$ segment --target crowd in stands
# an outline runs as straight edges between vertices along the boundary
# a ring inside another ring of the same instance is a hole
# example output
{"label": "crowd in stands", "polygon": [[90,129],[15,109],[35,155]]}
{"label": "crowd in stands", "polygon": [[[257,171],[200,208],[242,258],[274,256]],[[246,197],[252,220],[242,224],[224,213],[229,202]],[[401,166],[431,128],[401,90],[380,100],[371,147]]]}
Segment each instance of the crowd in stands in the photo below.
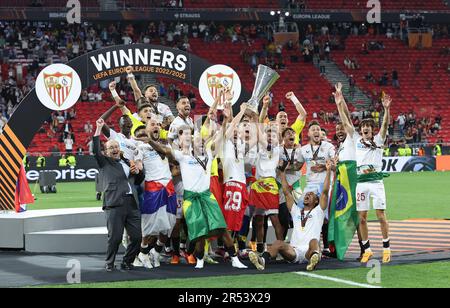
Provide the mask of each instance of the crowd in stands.
{"label": "crowd in stands", "polygon": [[[365,25],[353,25],[349,23],[340,23],[316,26],[310,24],[299,29],[302,37],[300,47],[296,42],[290,41],[284,46],[275,44],[268,24],[220,24],[212,22],[190,23],[167,23],[161,21],[140,25],[113,23],[104,24],[98,23],[94,24],[68,25],[64,23],[36,22],[9,22],[0,24],[0,62],[1,66],[0,95],[0,130],[10,117],[18,103],[34,86],[35,79],[42,67],[54,63],[64,63],[84,53],[112,45],[129,44],[138,42],[164,45],[186,51],[191,51],[190,38],[201,38],[206,44],[213,43],[219,44],[224,41],[230,41],[237,44],[242,44],[241,58],[256,74],[257,64],[264,64],[278,70],[286,68],[284,52],[294,53],[296,57],[303,57],[305,62],[318,63],[322,72],[323,63],[330,60],[330,54],[336,49],[345,49],[345,39],[348,35],[379,33],[400,37],[400,30],[397,24],[389,24],[376,29]],[[65,144],[67,150],[71,148],[71,140],[75,141],[75,133],[70,127],[70,122],[74,117],[67,114],[53,114],[46,132],[50,138],[56,138]],[[94,103],[109,100],[108,87],[108,79],[83,90],[81,96],[81,101]],[[159,94],[175,100],[180,96],[187,95],[191,101],[192,107],[196,107],[197,99],[193,91],[186,92],[176,84],[168,84],[160,83]],[[405,131],[404,135],[410,134],[420,136],[412,140],[421,140],[428,134],[435,134],[441,122],[421,125],[416,126],[411,132]],[[123,79],[118,85],[119,94],[130,102],[133,98],[131,88]],[[382,76],[374,76],[368,71],[366,79],[384,86],[389,82],[389,74],[386,70]],[[326,123],[332,123],[337,120],[336,115],[319,110],[315,110],[314,114]],[[382,42],[370,41],[362,47],[362,53],[369,52],[374,49],[384,48]],[[378,97],[374,96],[376,101],[370,109],[364,112],[370,116],[379,114],[382,108]],[[358,59],[347,57],[344,62],[349,69],[359,69]],[[445,26],[436,26],[434,35],[438,37],[449,34]],[[398,73],[394,69],[390,75],[392,84],[396,87],[400,86]],[[269,116],[284,108],[283,102],[273,103]],[[350,100],[356,84],[350,75]],[[265,41],[261,48],[256,49],[254,45],[255,40]],[[364,118],[363,115],[353,118],[356,123]],[[87,128],[83,131],[88,132],[93,129],[86,122]]]}

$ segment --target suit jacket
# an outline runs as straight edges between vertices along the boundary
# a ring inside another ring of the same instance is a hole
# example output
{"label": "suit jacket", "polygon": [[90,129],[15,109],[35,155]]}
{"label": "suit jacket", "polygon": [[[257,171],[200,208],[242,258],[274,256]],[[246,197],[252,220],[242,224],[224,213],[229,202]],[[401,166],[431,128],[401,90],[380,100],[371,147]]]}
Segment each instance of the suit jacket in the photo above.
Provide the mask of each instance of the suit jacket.
{"label": "suit jacket", "polygon": [[132,174],[127,178],[122,166],[120,162],[105,156],[101,153],[100,146],[100,137],[93,137],[93,144],[94,142],[93,151],[100,169],[100,172],[104,196],[103,203],[103,208],[111,208],[123,206],[125,205],[125,201],[124,197],[128,194],[130,185],[137,205],[139,203],[138,194],[134,185],[140,185],[146,177],[142,171],[137,175]]}

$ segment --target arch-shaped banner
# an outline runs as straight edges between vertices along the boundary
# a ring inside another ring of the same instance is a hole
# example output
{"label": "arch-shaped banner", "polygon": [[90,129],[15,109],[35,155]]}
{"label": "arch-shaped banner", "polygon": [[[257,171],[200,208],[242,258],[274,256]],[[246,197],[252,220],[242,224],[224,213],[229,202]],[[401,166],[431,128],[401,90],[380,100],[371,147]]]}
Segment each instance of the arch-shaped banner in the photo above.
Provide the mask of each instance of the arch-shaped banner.
{"label": "arch-shaped banner", "polygon": [[[197,56],[183,51],[162,46],[145,44],[132,44],[108,47],[85,54],[65,63],[78,74],[81,84],[81,88],[85,89],[94,83],[126,74],[124,68],[130,65],[134,67],[135,74],[152,74],[166,77],[181,81],[198,88],[202,74],[213,64]],[[33,88],[20,103],[4,128],[3,132],[0,136],[0,210],[14,210],[14,204],[17,180],[23,158],[26,153],[26,149],[30,144],[34,136],[44,121],[50,117],[52,110],[44,106],[39,99],[35,88]],[[237,102],[245,101],[250,98],[250,94],[243,89]],[[40,86],[39,92],[46,91]]]}

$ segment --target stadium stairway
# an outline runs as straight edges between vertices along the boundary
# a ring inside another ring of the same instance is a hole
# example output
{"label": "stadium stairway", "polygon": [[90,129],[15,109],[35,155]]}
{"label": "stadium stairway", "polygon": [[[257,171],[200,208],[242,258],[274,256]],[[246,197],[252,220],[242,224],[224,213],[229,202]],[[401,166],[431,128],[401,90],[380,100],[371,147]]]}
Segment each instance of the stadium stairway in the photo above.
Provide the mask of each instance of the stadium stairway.
{"label": "stadium stairway", "polygon": [[[345,96],[347,101],[351,103],[357,108],[366,108],[370,106],[371,102],[370,98],[358,87],[356,85],[354,96],[352,100],[349,99],[349,81],[348,83],[349,76],[339,69],[338,65],[332,61],[328,62],[325,61],[325,78],[329,81],[332,86],[339,82],[343,83],[343,92]],[[319,67],[316,62],[316,67]]]}

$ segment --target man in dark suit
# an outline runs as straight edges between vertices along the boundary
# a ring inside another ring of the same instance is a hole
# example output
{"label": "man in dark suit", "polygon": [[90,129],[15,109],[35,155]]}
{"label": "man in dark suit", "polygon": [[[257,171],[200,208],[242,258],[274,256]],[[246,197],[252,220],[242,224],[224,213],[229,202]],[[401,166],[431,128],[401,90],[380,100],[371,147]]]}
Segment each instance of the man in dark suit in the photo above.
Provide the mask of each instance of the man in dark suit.
{"label": "man in dark suit", "polygon": [[99,119],[93,141],[93,152],[100,168],[104,192],[103,208],[106,214],[108,233],[108,244],[106,262],[106,271],[111,272],[114,268],[114,263],[125,228],[130,238],[130,243],[125,254],[120,268],[124,270],[129,270],[133,269],[132,263],[140,250],[140,245],[142,237],[141,226],[141,218],[137,193],[134,185],[139,185],[144,179],[144,174],[135,166],[134,162],[126,159],[121,155],[119,144],[116,140],[111,140],[106,144],[105,155],[102,154],[100,148],[100,134],[105,123],[103,119]]}

